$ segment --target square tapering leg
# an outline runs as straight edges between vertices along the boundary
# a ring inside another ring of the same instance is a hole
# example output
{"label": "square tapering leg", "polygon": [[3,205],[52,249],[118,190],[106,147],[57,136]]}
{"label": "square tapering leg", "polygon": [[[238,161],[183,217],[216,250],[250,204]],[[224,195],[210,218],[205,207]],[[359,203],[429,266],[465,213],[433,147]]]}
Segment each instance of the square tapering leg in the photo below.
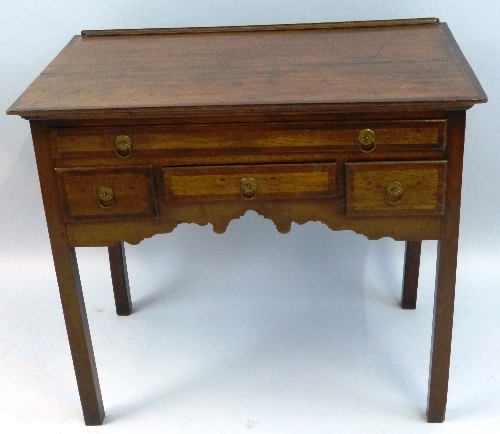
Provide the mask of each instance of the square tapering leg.
{"label": "square tapering leg", "polygon": [[444,422],[447,399],[449,372],[451,351],[455,288],[458,242],[458,238],[454,239],[438,241],[438,250],[434,313],[429,385],[427,412],[427,422]]}
{"label": "square tapering leg", "polygon": [[85,306],[74,247],[63,249],[53,249],[55,267],[59,286],[62,305],[73,362],[84,417],[85,425],[101,425],[105,415],[97,372]]}
{"label": "square tapering leg", "polygon": [[421,241],[407,241],[406,244],[405,255],[405,259],[401,300],[401,305],[403,309],[415,309],[416,307],[419,274],[421,251]]}
{"label": "square tapering leg", "polygon": [[443,219],[442,238],[438,241],[436,271],[433,327],[427,409],[427,422],[443,422],[445,418],[451,351],[457,262],[459,231],[461,191],[463,149],[465,125],[465,112],[459,112],[448,118],[449,127],[447,141],[450,151],[448,155],[448,160],[445,211],[445,218]]}
{"label": "square tapering leg", "polygon": [[108,247],[110,267],[113,289],[116,309],[116,313],[121,316],[126,316],[130,314],[132,310],[132,305],[130,293],[124,246],[124,242],[118,242]]}
{"label": "square tapering leg", "polygon": [[60,206],[59,192],[54,163],[52,159],[48,128],[45,122],[32,121],[31,126],[35,153],[42,189],[42,194],[55,269],[66,327],[84,418],[85,425],[101,425],[105,415],[97,372],[78,268],[75,251],[68,242],[66,229]]}

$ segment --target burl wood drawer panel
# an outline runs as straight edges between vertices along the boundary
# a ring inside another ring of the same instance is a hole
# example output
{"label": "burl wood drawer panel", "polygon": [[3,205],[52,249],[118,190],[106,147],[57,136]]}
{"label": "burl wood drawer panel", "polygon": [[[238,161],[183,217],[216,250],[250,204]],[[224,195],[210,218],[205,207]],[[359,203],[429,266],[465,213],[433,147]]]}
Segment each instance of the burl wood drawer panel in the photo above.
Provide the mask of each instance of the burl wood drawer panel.
{"label": "burl wood drawer panel", "polygon": [[[309,150],[316,148],[320,151],[359,151],[360,132],[367,129],[373,130],[376,150],[426,150],[445,149],[446,120],[432,120],[418,121],[405,121],[312,122],[303,123],[297,122],[252,124],[160,126],[140,127],[134,126],[78,128],[58,128],[51,131],[54,146],[53,153],[55,158],[80,156],[93,157],[121,158],[118,154],[129,157],[185,153],[201,154],[216,151],[225,153],[289,151],[294,152]],[[117,136],[130,138],[130,150],[126,149],[117,152]]]}
{"label": "burl wood drawer panel", "polygon": [[164,178],[167,197],[167,201],[182,200],[200,201],[205,200],[244,200],[279,199],[319,198],[336,196],[336,167],[334,163],[327,164],[290,164],[235,166],[214,166],[200,167],[164,168]]}
{"label": "burl wood drawer panel", "polygon": [[346,211],[348,216],[387,216],[410,215],[442,215],[444,211],[444,203],[446,168],[446,161],[436,162],[398,162],[346,163]]}
{"label": "burl wood drawer panel", "polygon": [[158,211],[152,166],[139,166],[138,167],[98,168],[57,169],[58,180],[64,211],[65,221],[84,221],[88,220],[109,221],[154,217],[158,215]]}

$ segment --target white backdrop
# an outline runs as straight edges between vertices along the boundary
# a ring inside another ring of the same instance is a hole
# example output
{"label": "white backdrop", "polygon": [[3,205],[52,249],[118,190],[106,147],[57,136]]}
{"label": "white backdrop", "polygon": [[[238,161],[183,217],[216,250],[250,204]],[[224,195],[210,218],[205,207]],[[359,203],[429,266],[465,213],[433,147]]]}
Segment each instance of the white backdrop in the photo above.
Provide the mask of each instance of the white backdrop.
{"label": "white backdrop", "polygon": [[[115,317],[105,249],[77,249],[107,418],[101,431],[194,433],[281,432],[429,432],[433,428],[423,422],[432,309],[435,242],[425,242],[418,308],[415,312],[403,312],[397,307],[402,267],[403,245],[387,239],[371,242],[350,232],[334,233],[321,224],[294,225],[287,237],[276,232],[272,223],[250,212],[242,219],[232,222],[224,235],[214,235],[210,227],[185,226],[127,249],[134,313],[129,319]],[[435,17],[447,22],[490,99],[468,111],[455,331],[447,422],[438,429],[444,432],[494,432],[500,421],[500,302],[500,226],[499,137],[500,1],[467,2],[456,0],[430,0],[387,2],[371,0],[310,0],[306,3],[287,0],[108,0],[70,1],[1,0],[0,9],[0,420],[13,431],[90,432],[83,424],[57,292],[28,123],[4,112],[73,36],[83,29],[235,25]]]}

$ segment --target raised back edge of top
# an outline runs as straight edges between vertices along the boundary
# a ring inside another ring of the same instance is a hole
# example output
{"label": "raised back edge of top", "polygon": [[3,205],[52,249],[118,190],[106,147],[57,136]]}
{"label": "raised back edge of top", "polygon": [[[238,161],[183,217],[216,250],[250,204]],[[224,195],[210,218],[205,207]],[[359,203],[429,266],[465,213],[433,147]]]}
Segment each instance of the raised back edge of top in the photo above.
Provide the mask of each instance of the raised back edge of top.
{"label": "raised back edge of top", "polygon": [[194,27],[172,28],[155,28],[133,29],[90,30],[82,30],[81,35],[85,37],[112,36],[162,35],[177,34],[218,33],[249,32],[264,31],[308,30],[348,29],[351,28],[364,28],[406,26],[431,25],[439,24],[439,18],[417,18],[415,19],[377,20],[369,21],[330,22],[320,23],[281,24],[269,25],[231,26],[213,27]]}

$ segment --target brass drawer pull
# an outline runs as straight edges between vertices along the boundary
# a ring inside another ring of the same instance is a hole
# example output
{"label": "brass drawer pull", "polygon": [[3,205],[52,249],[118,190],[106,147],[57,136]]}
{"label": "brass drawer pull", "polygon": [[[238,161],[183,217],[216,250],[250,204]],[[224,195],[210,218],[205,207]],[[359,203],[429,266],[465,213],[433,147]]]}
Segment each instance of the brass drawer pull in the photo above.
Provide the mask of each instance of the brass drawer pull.
{"label": "brass drawer pull", "polygon": [[358,136],[359,144],[359,149],[363,152],[367,153],[372,152],[375,148],[376,144],[374,131],[373,131],[369,129],[365,129],[360,132]]}
{"label": "brass drawer pull", "polygon": [[124,158],[130,157],[131,155],[131,140],[128,136],[124,135],[120,135],[116,137],[115,141],[116,149],[116,153],[119,157]]}
{"label": "brass drawer pull", "polygon": [[399,182],[391,182],[387,185],[386,189],[387,193],[387,199],[391,204],[395,204],[400,202],[402,198],[403,191],[403,187],[401,183]]}
{"label": "brass drawer pull", "polygon": [[257,187],[257,185],[256,181],[252,178],[243,178],[240,185],[241,189],[241,195],[246,199],[251,199],[255,196]]}
{"label": "brass drawer pull", "polygon": [[99,192],[99,202],[101,207],[107,209],[111,208],[114,204],[114,200],[113,193],[112,189],[108,187],[100,187]]}

